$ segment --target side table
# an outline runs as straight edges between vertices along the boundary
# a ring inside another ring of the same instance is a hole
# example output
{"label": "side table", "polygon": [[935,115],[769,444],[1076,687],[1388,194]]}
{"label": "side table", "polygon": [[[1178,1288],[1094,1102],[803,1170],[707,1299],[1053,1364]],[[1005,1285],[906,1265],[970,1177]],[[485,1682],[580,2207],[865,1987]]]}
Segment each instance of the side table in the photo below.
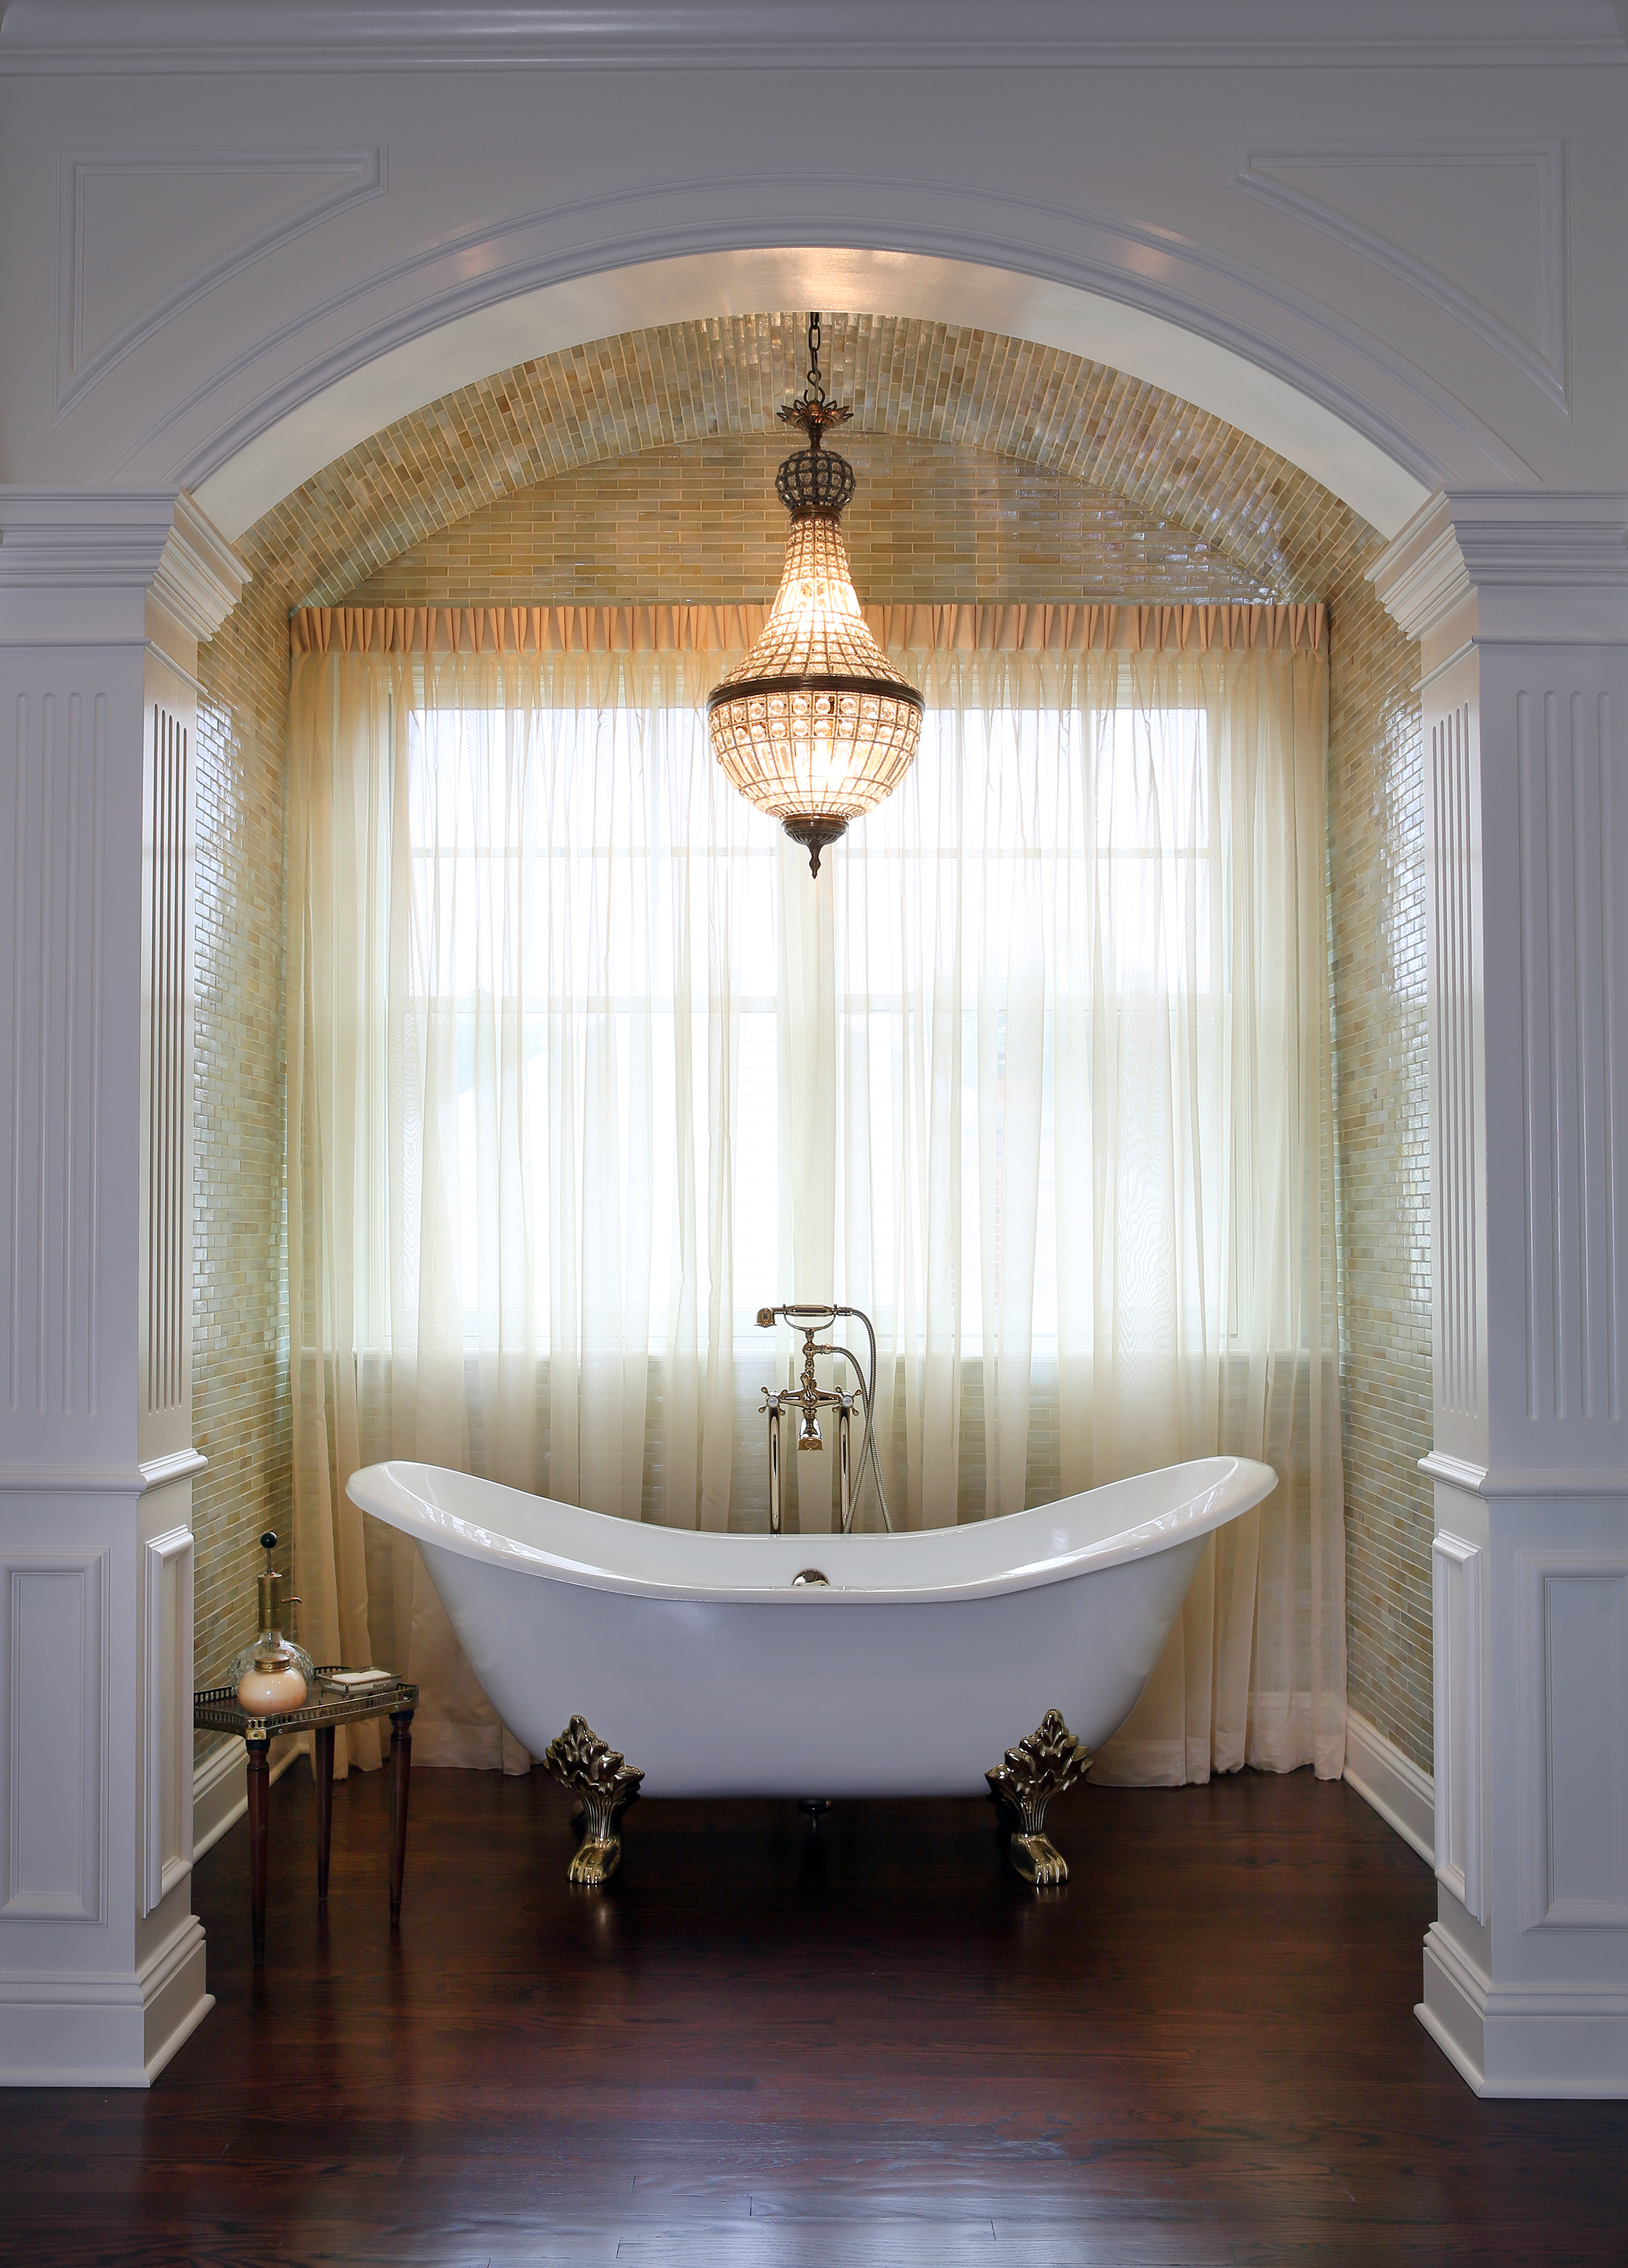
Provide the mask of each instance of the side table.
{"label": "side table", "polygon": [[324,1685],[336,1673],[335,1665],[315,1669],[313,1692],[299,1709],[262,1718],[250,1716],[240,1705],[232,1685],[208,1689],[194,1693],[194,1727],[239,1735],[247,1743],[253,1958],[255,1969],[264,1964],[266,1881],[269,1851],[269,1750],[271,1738],[308,1729],[313,1732],[313,1764],[318,1790],[318,1898],[326,1901],[330,1858],[335,1727],[387,1713],[391,1720],[391,1849],[389,1879],[390,1922],[393,1933],[399,1926],[404,1866],[411,1749],[410,1727],[419,1697],[417,1686],[394,1677],[359,1690]]}

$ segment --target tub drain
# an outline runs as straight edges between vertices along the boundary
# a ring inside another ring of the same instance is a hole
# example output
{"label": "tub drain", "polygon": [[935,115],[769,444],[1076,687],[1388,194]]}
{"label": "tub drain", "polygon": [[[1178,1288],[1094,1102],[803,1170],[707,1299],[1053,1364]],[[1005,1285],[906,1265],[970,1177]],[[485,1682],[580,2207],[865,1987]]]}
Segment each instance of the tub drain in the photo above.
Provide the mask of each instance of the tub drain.
{"label": "tub drain", "polygon": [[829,1579],[823,1572],[816,1568],[806,1568],[792,1578],[792,1587],[829,1587]]}

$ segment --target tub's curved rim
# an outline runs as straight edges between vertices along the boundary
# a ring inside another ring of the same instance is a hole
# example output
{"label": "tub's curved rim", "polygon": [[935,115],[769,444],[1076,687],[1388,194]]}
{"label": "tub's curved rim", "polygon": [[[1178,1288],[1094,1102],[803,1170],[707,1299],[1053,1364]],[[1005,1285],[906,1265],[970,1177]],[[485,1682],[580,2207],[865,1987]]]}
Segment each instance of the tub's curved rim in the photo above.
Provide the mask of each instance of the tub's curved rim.
{"label": "tub's curved rim", "polygon": [[[435,1477],[555,1509],[615,1539],[637,1524],[427,1463],[394,1459],[357,1470],[346,1485],[353,1503],[397,1530],[453,1553],[581,1587],[659,1600],[724,1604],[761,1603],[816,1611],[856,1605],[915,1604],[992,1596],[1035,1588],[1151,1557],[1212,1532],[1259,1504],[1278,1484],[1274,1469],[1252,1459],[1217,1456],[1160,1469],[1044,1506],[954,1528],[908,1530],[890,1535],[732,1535],[715,1531],[660,1530],[663,1537],[704,1538],[709,1546],[770,1549],[787,1565],[817,1557],[826,1564],[829,1585],[793,1587],[789,1574],[769,1585],[666,1580],[551,1551],[429,1500],[421,1484]],[[858,1548],[903,1553],[943,1549],[954,1537],[995,1531],[1037,1535],[1065,1508],[1109,1492],[1150,1488],[1169,1476],[1206,1475],[1206,1478],[1177,1500],[1110,1535],[961,1580],[891,1584],[843,1582],[832,1570]]]}

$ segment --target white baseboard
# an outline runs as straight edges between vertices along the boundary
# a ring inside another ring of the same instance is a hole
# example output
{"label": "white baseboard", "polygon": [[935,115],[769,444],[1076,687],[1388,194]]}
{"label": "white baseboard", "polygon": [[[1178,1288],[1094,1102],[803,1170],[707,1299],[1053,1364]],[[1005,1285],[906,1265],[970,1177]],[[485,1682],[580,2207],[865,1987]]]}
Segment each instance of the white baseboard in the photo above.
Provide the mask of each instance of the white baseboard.
{"label": "white baseboard", "polygon": [[[135,1972],[38,1972],[0,1976],[0,2086],[148,2088],[215,2005],[206,1987],[204,1932],[195,1917],[188,1912],[166,1943]],[[195,1860],[247,1814],[247,1751],[238,1739],[212,1749],[194,1771]],[[297,1738],[275,1743],[270,1778],[278,1778],[302,1751]]]}
{"label": "white baseboard", "polygon": [[[193,1856],[195,1862],[247,1815],[247,1749],[241,1739],[230,1739],[211,1751],[195,1769],[193,1791],[194,1821]],[[277,1780],[303,1750],[297,1737],[274,1742],[269,1779]]]}
{"label": "white baseboard", "polygon": [[1367,1720],[1348,1710],[1344,1778],[1428,1865],[1434,1866],[1434,1780]]}
{"label": "white baseboard", "polygon": [[1423,1998],[1415,2008],[1416,2017],[1473,2092],[1480,2096],[1486,2091],[1484,2062],[1485,2051],[1484,2023],[1489,1979],[1451,1939],[1438,1922],[1428,1928],[1424,1944]]}
{"label": "white baseboard", "polygon": [[1498,1989],[1439,1920],[1426,1933],[1424,1952],[1424,1998],[1414,2011],[1420,2022],[1477,2095],[1497,2099],[1621,2100],[1628,2096],[1628,1996],[1609,1981],[1595,1990],[1580,1986],[1559,1990],[1529,1983]]}
{"label": "white baseboard", "polygon": [[143,1990],[144,2061],[142,2082],[149,2087],[215,2005],[214,1996],[206,1991],[205,1933],[195,1916],[188,1915],[178,1936],[146,1965],[139,1976]]}
{"label": "white baseboard", "polygon": [[188,1913],[171,1938],[135,1972],[36,1972],[0,1977],[0,2040],[4,2041],[0,2087],[147,2088],[215,2004],[205,1988],[205,1935],[196,1918]]}

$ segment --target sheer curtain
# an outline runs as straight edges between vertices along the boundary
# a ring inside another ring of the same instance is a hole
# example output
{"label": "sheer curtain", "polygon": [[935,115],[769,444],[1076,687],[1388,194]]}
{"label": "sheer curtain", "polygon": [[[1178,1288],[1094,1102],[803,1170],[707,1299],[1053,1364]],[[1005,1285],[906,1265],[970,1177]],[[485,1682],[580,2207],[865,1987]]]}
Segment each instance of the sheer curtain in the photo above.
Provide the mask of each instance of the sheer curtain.
{"label": "sheer curtain", "polygon": [[[349,1472],[384,1454],[460,1464],[632,1518],[745,1528],[764,1518],[755,1388],[787,1355],[752,1324],[770,1299],[843,1297],[874,1316],[883,1347],[878,1415],[891,1502],[911,1524],[983,1516],[1219,1447],[1267,1456],[1282,1484],[1206,1555],[1166,1655],[1098,1775],[1175,1783],[1245,1762],[1337,1773],[1344,1751],[1343,1559],[1323,827],[1326,664],[1293,639],[1251,651],[903,652],[929,699],[923,755],[903,789],[809,880],[804,858],[726,788],[707,754],[702,703],[724,652],[299,654],[291,696],[290,1185],[297,1550],[313,1643],[418,1677],[424,1759],[524,1765],[469,1676],[415,1551],[361,1521],[343,1496]],[[797,1471],[804,1530],[832,1523],[831,1476]]]}

